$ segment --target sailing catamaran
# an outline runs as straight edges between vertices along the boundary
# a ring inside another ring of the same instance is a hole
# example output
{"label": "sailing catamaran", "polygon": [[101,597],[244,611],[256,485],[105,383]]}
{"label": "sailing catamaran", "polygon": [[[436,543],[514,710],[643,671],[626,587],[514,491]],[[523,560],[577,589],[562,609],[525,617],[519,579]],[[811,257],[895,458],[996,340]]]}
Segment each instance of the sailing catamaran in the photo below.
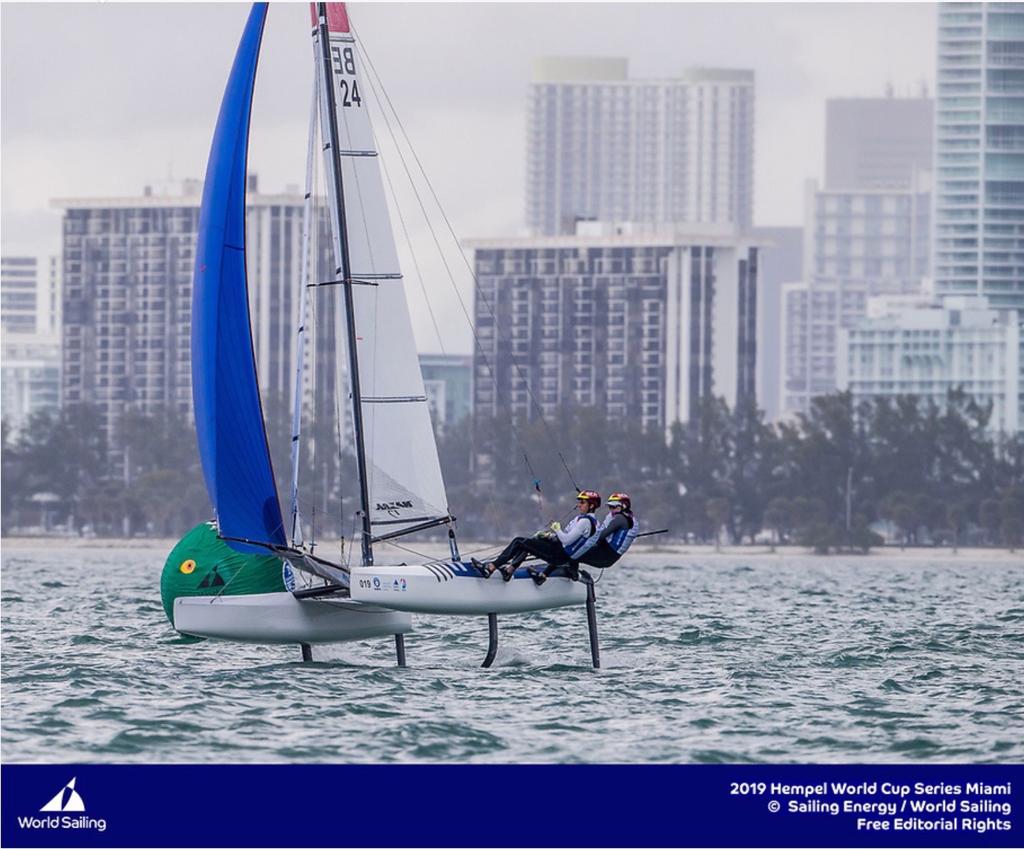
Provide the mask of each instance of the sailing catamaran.
{"label": "sailing catamaran", "polygon": [[[338,287],[344,337],[359,495],[359,564],[348,566],[315,556],[303,542],[298,503],[297,449],[301,407],[297,382],[293,429],[291,517],[286,526],[274,479],[260,399],[250,325],[245,262],[245,191],[250,109],[267,6],[259,2],[251,10],[228,81],[213,141],[203,195],[193,295],[192,366],[196,426],[206,486],[216,513],[218,540],[238,554],[280,558],[289,577],[278,591],[241,593],[212,589],[207,595],[182,595],[171,599],[173,627],[185,634],[266,643],[300,643],[308,660],[310,644],[395,635],[399,665],[405,661],[403,634],[411,629],[410,613],[488,616],[490,641],[485,666],[493,661],[497,644],[497,615],[586,604],[594,666],[599,666],[592,581],[555,578],[538,587],[523,568],[511,582],[490,581],[460,556],[441,471],[381,175],[377,145],[366,106],[360,54],[344,3],[321,3],[312,5],[312,40],[316,60],[315,105],[311,121],[304,223],[307,241],[311,224],[312,168],[317,127],[324,160],[335,262],[333,280],[310,283],[304,260],[297,356],[297,381],[301,380],[306,302],[328,287]],[[447,525],[451,557],[423,564],[377,565],[374,545]],[[294,575],[307,576],[299,588]]]}

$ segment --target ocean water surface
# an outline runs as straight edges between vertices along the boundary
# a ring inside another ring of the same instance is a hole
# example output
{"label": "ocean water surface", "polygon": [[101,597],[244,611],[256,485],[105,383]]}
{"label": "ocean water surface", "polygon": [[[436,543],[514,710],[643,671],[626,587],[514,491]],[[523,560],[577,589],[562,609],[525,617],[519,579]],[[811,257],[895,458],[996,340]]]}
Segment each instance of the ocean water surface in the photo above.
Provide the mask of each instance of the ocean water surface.
{"label": "ocean water surface", "polygon": [[1024,746],[1024,558],[976,555],[835,557],[632,553],[597,585],[603,669],[590,669],[585,612],[577,608],[500,618],[500,649],[493,669],[480,669],[488,638],[485,618],[415,617],[415,629],[406,639],[410,667],[396,669],[391,639],[314,648],[314,664],[301,664],[298,647],[182,641],[169,626],[159,601],[159,575],[166,552],[153,548],[64,547],[55,544],[4,544],[2,562],[2,757],[5,762],[850,762],[1022,762]]}

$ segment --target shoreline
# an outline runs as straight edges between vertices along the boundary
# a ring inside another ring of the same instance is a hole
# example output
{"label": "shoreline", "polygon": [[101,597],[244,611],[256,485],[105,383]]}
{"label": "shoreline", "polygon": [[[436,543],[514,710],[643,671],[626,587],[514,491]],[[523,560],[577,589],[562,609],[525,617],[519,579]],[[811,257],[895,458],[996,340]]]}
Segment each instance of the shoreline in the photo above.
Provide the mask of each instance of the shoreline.
{"label": "shoreline", "polygon": [[[809,547],[794,545],[776,545],[774,551],[766,544],[723,545],[718,548],[711,544],[680,543],[669,545],[644,544],[633,551],[647,556],[662,554],[708,557],[750,557],[778,559],[785,557],[829,557],[925,559],[936,560],[975,558],[1024,561],[1024,548],[1012,552],[1006,548],[960,546],[955,553],[949,546],[919,546],[915,547],[881,546],[873,548],[866,554],[855,552],[844,552],[825,555],[817,554]],[[147,538],[44,536],[11,536],[0,538],[0,550],[80,549],[133,548],[169,552],[179,540],[171,538]],[[464,540],[460,544],[464,558],[474,553],[496,551],[504,544]],[[418,545],[417,549],[430,556],[444,557],[448,552],[448,543],[440,541],[426,541]],[[321,551],[338,549],[338,540],[319,543],[318,547]]]}

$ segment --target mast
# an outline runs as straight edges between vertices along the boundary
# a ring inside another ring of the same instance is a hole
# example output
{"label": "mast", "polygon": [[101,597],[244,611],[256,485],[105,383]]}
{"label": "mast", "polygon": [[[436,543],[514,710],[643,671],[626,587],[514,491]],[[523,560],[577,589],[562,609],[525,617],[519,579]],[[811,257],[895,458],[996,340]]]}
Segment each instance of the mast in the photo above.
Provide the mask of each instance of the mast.
{"label": "mast", "polygon": [[373,565],[371,517],[362,413],[362,400],[356,334],[354,305],[343,185],[340,164],[337,158],[340,149],[332,68],[329,47],[329,33],[326,3],[317,3],[317,16],[322,102],[326,116],[325,128],[328,132],[333,194],[338,226],[336,236],[339,249],[341,284],[344,295],[348,353],[358,480],[359,484],[362,532],[361,545],[363,566]]}

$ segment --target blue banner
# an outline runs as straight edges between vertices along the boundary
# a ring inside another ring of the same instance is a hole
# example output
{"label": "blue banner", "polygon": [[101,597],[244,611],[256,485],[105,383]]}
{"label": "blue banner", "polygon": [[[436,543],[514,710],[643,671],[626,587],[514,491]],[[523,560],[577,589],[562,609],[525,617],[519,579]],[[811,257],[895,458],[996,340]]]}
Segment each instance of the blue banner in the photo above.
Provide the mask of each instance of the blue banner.
{"label": "blue banner", "polygon": [[1022,846],[1024,767],[960,765],[680,765],[676,766],[606,765],[420,765],[416,766],[328,765],[67,765],[3,765],[2,770],[2,842],[5,847],[53,846],[168,847],[500,846],[688,847]]}

